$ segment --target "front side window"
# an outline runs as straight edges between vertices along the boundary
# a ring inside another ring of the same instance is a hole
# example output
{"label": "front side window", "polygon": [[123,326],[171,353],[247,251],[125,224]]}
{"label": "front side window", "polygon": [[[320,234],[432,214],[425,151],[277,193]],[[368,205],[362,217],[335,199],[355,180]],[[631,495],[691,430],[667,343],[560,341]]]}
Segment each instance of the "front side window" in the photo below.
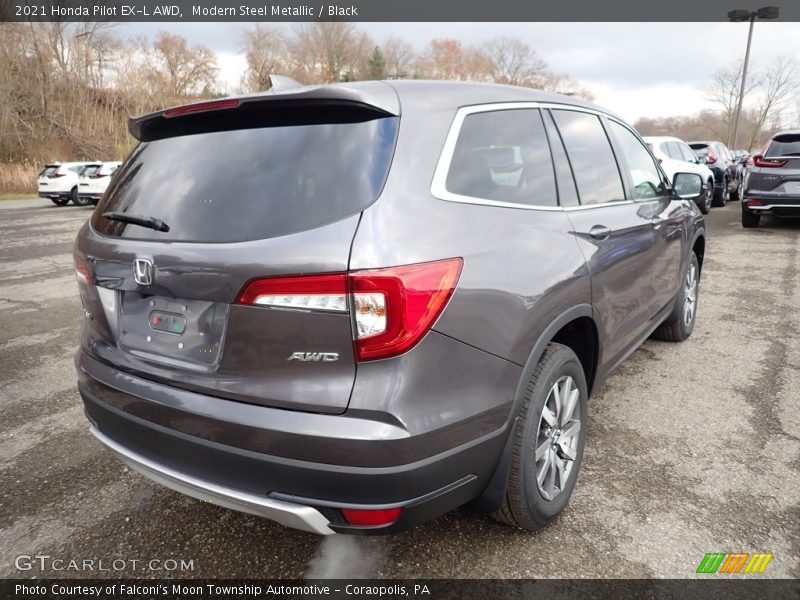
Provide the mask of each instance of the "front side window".
{"label": "front side window", "polygon": [[647,149],[631,131],[617,122],[609,121],[610,127],[622,150],[631,176],[634,189],[634,198],[641,200],[651,199],[665,196],[667,191],[660,172]]}
{"label": "front side window", "polygon": [[446,179],[446,190],[451,193],[469,197],[506,203],[536,206],[554,206],[558,205],[552,160],[539,109],[514,109],[469,114],[463,121],[450,163]]}
{"label": "front side window", "polygon": [[599,118],[595,115],[583,112],[563,110],[552,110],[553,114],[571,164],[582,205],[597,204],[620,201],[625,199],[621,176],[610,143]]}

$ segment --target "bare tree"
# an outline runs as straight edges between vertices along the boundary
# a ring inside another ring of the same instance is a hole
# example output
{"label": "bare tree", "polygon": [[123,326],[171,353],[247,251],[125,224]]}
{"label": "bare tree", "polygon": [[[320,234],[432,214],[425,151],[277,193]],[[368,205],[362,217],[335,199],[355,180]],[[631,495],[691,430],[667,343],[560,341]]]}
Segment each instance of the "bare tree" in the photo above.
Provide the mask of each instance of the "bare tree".
{"label": "bare tree", "polygon": [[269,78],[270,74],[278,74],[287,70],[287,42],[286,37],[280,29],[257,24],[253,28],[243,31],[241,49],[245,56],[247,67],[242,79],[242,88],[247,91],[263,91],[269,88],[271,84]]}
{"label": "bare tree", "polygon": [[385,67],[386,77],[390,79],[401,79],[409,76],[414,58],[414,52],[412,46],[406,41],[396,36],[389,36],[384,43],[382,50],[385,62]]}
{"label": "bare tree", "polygon": [[797,63],[794,59],[784,56],[775,60],[762,73],[760,81],[762,95],[756,106],[754,124],[749,141],[749,147],[754,146],[756,141],[762,134],[768,121],[770,122],[768,133],[773,133],[780,128],[782,113],[797,96],[798,90],[800,90],[800,74]]}
{"label": "bare tree", "polygon": [[358,30],[352,22],[307,22],[296,28],[292,39],[288,45],[293,64],[292,74],[302,81],[319,83],[328,82],[348,81],[357,79],[367,71],[367,64],[375,45],[367,34]]}
{"label": "bare tree", "polygon": [[482,52],[473,48],[463,46],[459,40],[453,39],[433,39],[415,62],[415,76],[432,79],[485,81],[489,79],[490,61]]}
{"label": "bare tree", "polygon": [[514,85],[537,87],[540,85],[546,72],[546,64],[528,44],[518,38],[506,37],[498,37],[486,42],[483,47],[483,52],[488,60],[491,78],[493,82]]}
{"label": "bare tree", "polygon": [[163,31],[157,35],[152,45],[143,47],[148,74],[153,85],[157,86],[169,98],[173,99],[196,94],[215,85],[218,70],[214,53],[206,46],[195,46],[190,48],[185,38]]}

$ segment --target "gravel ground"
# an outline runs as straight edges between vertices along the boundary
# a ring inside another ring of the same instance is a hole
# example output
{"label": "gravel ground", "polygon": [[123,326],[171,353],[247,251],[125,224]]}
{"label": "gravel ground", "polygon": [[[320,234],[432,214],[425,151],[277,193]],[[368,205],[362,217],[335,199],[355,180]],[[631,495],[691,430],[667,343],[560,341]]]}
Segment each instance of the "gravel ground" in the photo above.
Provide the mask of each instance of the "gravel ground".
{"label": "gravel ground", "polygon": [[[559,578],[610,577],[691,577],[706,552],[773,552],[765,576],[800,578],[800,292],[800,223],[765,219],[759,230],[742,230],[737,202],[711,212],[697,324],[693,336],[684,345],[650,341],[634,353],[592,398],[584,466],[570,506],[554,525],[536,534],[517,531],[465,511],[456,511],[418,529],[388,538],[321,538],[183,497],[126,470],[89,433],[75,385],[73,359],[82,317],[71,260],[71,244],[90,210],[76,207],[57,208],[43,200],[0,201],[0,577],[65,576],[297,577],[316,576]],[[66,560],[102,559],[107,568],[114,559],[127,561],[121,571],[55,571],[50,567],[20,571],[14,566],[18,555],[43,555]],[[192,568],[167,574],[146,561],[189,560]]]}

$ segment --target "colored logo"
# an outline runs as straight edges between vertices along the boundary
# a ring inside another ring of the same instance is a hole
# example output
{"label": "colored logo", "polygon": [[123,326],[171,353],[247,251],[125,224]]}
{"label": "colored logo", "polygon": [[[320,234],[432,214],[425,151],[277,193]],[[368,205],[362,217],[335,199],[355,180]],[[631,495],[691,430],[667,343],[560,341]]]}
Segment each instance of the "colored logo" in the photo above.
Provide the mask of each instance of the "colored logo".
{"label": "colored logo", "polygon": [[719,552],[715,553],[706,553],[696,571],[697,573],[710,574],[718,573],[721,574],[732,574],[747,573],[758,574],[763,573],[769,563],[773,557],[773,553],[730,553]]}

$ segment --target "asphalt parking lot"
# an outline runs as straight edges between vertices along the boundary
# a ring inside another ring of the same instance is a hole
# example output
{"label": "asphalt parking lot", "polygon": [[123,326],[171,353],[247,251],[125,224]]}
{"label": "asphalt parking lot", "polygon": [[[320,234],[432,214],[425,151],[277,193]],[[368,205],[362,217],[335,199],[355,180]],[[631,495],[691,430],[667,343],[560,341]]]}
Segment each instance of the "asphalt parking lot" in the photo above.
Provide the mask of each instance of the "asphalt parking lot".
{"label": "asphalt parking lot", "polygon": [[[800,576],[800,222],[764,219],[759,230],[741,229],[738,202],[712,211],[696,328],[688,343],[648,342],[632,356],[592,398],[586,452],[572,504],[552,527],[534,534],[517,531],[465,511],[455,512],[414,530],[388,538],[321,538],[186,498],[126,470],[89,433],[75,385],[73,359],[82,318],[70,250],[76,232],[91,212],[82,207],[57,208],[45,200],[0,201],[0,534],[0,577],[176,576],[187,577],[292,577],[315,576],[558,578],[613,577],[691,577],[706,552],[771,552],[774,556],[764,575],[785,578]],[[45,555],[66,560],[125,559],[126,567],[117,571],[17,570],[18,555]],[[152,560],[191,560],[191,568],[173,573],[142,567]]]}

